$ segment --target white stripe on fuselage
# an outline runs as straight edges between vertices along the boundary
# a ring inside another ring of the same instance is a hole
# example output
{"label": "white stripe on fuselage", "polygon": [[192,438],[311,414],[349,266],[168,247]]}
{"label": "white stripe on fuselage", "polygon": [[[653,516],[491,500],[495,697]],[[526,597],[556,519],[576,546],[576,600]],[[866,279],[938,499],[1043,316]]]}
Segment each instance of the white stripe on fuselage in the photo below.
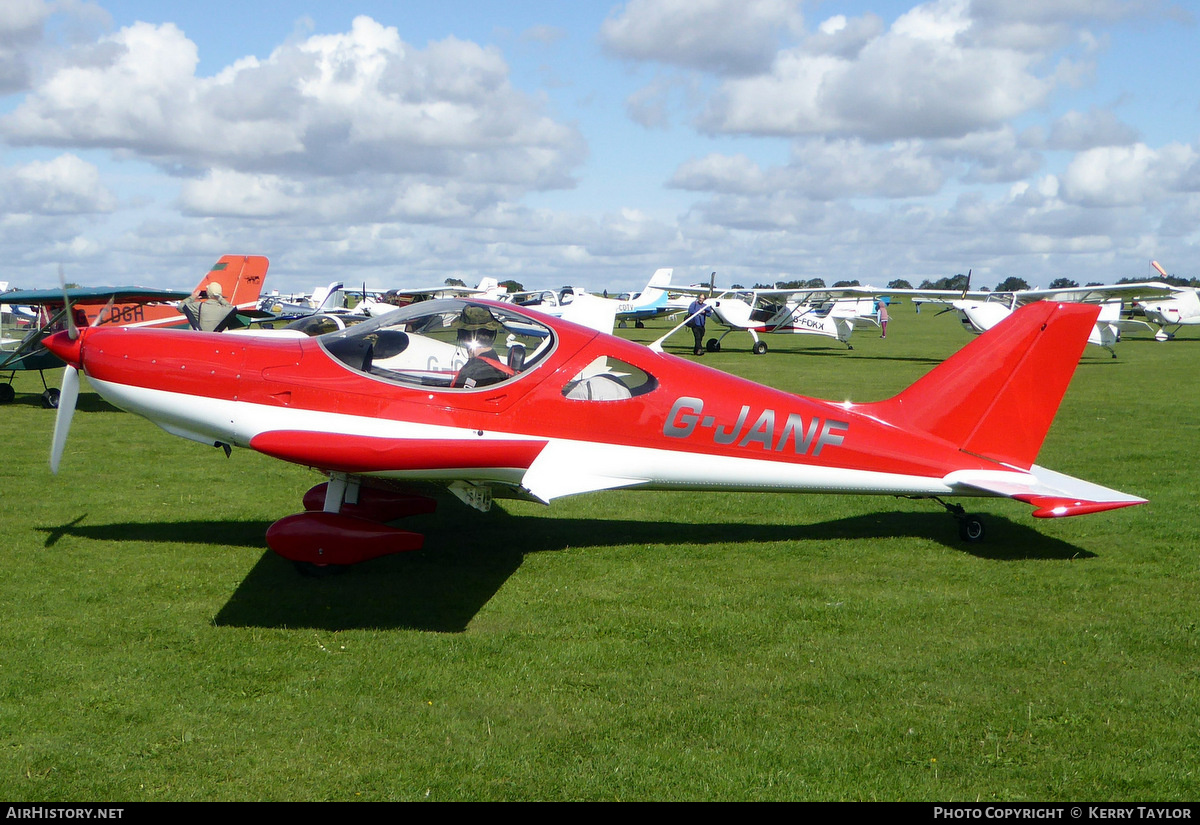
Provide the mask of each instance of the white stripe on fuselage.
{"label": "white stripe on fuselage", "polygon": [[[132,386],[90,378],[91,385],[107,400],[123,409],[147,418],[172,434],[209,444],[220,442],[248,448],[252,438],[263,432],[289,430],[406,440],[446,439],[468,442],[528,440],[549,442],[526,473],[525,468],[436,469],[378,472],[371,475],[405,479],[436,480],[468,479],[524,486],[542,501],[572,494],[619,487],[684,490],[849,493],[895,495],[952,495],[960,491],[939,478],[690,452],[453,427],[217,399]],[[430,393],[431,403],[444,397]]]}

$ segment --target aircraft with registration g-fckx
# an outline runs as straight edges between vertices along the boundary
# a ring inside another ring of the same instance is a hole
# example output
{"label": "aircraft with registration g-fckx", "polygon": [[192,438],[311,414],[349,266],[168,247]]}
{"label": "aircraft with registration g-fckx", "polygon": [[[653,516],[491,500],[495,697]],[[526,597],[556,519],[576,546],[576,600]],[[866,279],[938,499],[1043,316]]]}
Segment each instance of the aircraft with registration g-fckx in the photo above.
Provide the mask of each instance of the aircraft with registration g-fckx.
{"label": "aircraft with registration g-fckx", "polygon": [[1097,316],[1098,307],[1044,302],[1022,308],[891,399],[867,403],[822,401],[780,391],[571,322],[500,302],[448,298],[414,304],[339,332],[312,338],[267,338],[100,327],[57,333],[47,345],[68,363],[50,456],[53,471],[59,467],[79,388],[79,370],[106,401],[150,420],[174,435],[231,452],[234,446],[318,470],[329,479],[304,495],[304,511],[278,520],[267,532],[267,545],[305,571],[319,572],[422,546],[423,536],[389,524],[403,516],[430,511],[436,502],[415,492],[422,484],[444,485],[469,505],[485,511],[496,496],[548,502],[563,496],[614,489],[867,494],[933,499],[957,517],[963,540],[982,539],[984,522],[948,499],[956,497],[1006,497],[1032,505],[1035,517],[1076,516],[1144,503],[1144,499],[1046,469],[1034,463]]}
{"label": "aircraft with registration g-fckx", "polygon": [[[711,287],[677,287],[673,291],[692,296],[705,295],[716,321],[727,329],[724,333],[705,342],[707,352],[719,352],[726,337],[734,331],[746,331],[752,339],[752,352],[762,355],[768,351],[768,344],[759,338],[760,334],[792,333],[828,337],[845,344],[848,350],[854,349],[849,341],[855,329],[861,326],[878,326],[878,303],[881,297],[891,295],[893,291],[861,286],[775,289],[771,288],[729,289],[719,292]],[[666,334],[664,339],[683,327],[687,320]]]}

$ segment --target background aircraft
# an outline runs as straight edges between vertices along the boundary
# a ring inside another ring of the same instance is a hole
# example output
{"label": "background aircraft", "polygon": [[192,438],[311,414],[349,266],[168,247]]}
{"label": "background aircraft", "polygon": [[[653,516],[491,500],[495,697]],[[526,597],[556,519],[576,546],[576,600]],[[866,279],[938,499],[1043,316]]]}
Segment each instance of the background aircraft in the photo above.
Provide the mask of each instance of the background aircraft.
{"label": "background aircraft", "polygon": [[957,311],[960,320],[966,330],[975,334],[988,330],[1007,317],[1018,307],[1037,301],[1063,301],[1100,305],[1100,311],[1097,321],[1088,337],[1088,343],[1105,348],[1116,358],[1115,345],[1124,331],[1133,328],[1150,328],[1146,322],[1123,316],[1124,302],[1147,296],[1169,295],[1174,291],[1169,285],[1157,282],[1046,289],[1034,289],[1005,292],[926,290],[895,290],[892,294],[914,296],[914,300],[922,300],[927,303],[943,303]]}
{"label": "background aircraft", "polygon": [[[1200,290],[1189,287],[1172,287],[1171,295],[1157,300],[1140,300],[1135,303],[1143,312],[1148,322],[1159,325],[1159,329],[1155,334],[1156,340],[1170,340],[1181,326],[1200,325]],[[1169,277],[1156,260],[1150,263],[1163,277]]]}
{"label": "background aircraft", "polygon": [[[623,329],[630,320],[639,328],[643,327],[645,320],[664,314],[668,311],[665,287],[669,286],[673,270],[669,268],[661,268],[653,274],[641,292],[614,298],[591,296],[599,300],[611,301],[614,305],[613,310],[616,321]],[[539,311],[556,317],[570,317],[567,309],[588,293],[577,287],[564,287],[557,291],[548,290],[513,293],[501,296],[501,300],[510,301],[520,306]]]}
{"label": "background aircraft", "polygon": [[[727,290],[718,293],[711,287],[676,287],[674,291],[693,296],[702,295],[708,296],[714,319],[726,328],[721,335],[706,342],[707,352],[719,352],[725,338],[733,331],[749,332],[755,354],[765,354],[769,346],[759,338],[760,334],[786,333],[815,335],[832,338],[852,349],[849,340],[855,329],[861,326],[878,326],[878,300],[895,292],[865,287]],[[680,323],[665,338],[683,327]]]}
{"label": "background aircraft", "polygon": [[387,290],[380,299],[371,298],[365,299],[355,307],[356,311],[373,316],[390,311],[398,307],[422,301],[443,298],[468,297],[501,300],[508,294],[506,288],[500,286],[497,278],[483,277],[475,288],[460,286],[447,286],[424,288],[400,288]]}
{"label": "background aircraft", "polygon": [[616,315],[618,325],[623,328],[632,320],[636,328],[643,328],[645,321],[667,314],[676,310],[669,305],[669,295],[667,291],[673,276],[673,268],[660,268],[653,274],[643,290],[628,297],[619,298]]}
{"label": "background aircraft", "polygon": [[[67,362],[51,451],[52,471],[61,461],[83,371],[106,401],[155,422],[167,432],[230,452],[236,446],[323,471],[330,479],[305,495],[305,511],[277,521],[266,533],[269,547],[309,571],[319,571],[421,546],[424,537],[386,523],[433,507],[432,501],[395,484],[442,484],[469,505],[486,511],[495,494],[548,502],[562,496],[617,488],[875,494],[934,499],[957,517],[964,540],[982,539],[983,521],[943,498],[957,496],[1009,497],[1033,505],[1035,517],[1074,516],[1143,503],[1143,499],[1048,470],[1034,463],[1098,313],[1098,307],[1044,302],[1024,307],[891,399],[871,403],[829,402],[786,393],[557,318],[492,301],[444,300],[418,303],[340,332],[313,339],[220,338],[202,333],[93,328],[57,333],[47,345]],[[471,369],[478,358],[490,377]]]}
{"label": "background aircraft", "polygon": [[[0,304],[35,307],[37,319],[16,344],[0,350],[0,372],[9,371],[8,381],[0,385],[0,403],[7,403],[14,398],[11,380],[14,372],[20,370],[38,370],[45,388],[42,395],[43,405],[52,408],[58,405],[59,390],[46,386],[44,370],[62,367],[64,363],[41,345],[47,335],[66,328],[68,299],[73,322],[77,327],[98,326],[159,327],[190,326],[190,321],[175,302],[189,297],[190,292],[133,286],[121,287],[81,287],[69,289],[18,290],[0,294]],[[236,312],[254,311],[266,276],[268,259],[260,256],[226,255],[221,258],[199,282],[198,287],[203,289],[211,282],[220,282],[225,296],[234,306]]]}

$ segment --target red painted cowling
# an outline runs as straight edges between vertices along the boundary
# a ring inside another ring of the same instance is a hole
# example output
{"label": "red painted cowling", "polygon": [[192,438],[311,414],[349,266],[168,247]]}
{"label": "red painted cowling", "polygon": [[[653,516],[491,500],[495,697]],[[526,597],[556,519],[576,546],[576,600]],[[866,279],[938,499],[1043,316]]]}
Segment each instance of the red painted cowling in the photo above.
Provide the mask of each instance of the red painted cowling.
{"label": "red painted cowling", "polygon": [[340,514],[320,512],[306,512],[288,516],[276,522],[267,530],[266,539],[269,547],[284,558],[294,561],[325,565],[348,565],[391,554],[416,550],[423,546],[423,535],[391,527],[377,522]]}
{"label": "red painted cowling", "polygon": [[[378,522],[387,522],[410,516],[433,513],[438,505],[436,499],[415,493],[362,486],[359,491],[357,504],[343,503],[340,514]],[[328,481],[312,487],[304,496],[303,505],[310,512],[323,510]]]}

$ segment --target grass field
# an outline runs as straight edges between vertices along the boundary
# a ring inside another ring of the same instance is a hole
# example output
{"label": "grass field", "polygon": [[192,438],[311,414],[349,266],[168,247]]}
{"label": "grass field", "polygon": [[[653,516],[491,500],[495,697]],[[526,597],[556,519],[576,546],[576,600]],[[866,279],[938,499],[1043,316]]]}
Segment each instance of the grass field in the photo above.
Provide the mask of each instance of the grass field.
{"label": "grass field", "polygon": [[[39,801],[236,800],[1194,800],[1200,798],[1200,509],[1196,471],[1200,445],[1200,337],[1194,330],[1167,344],[1134,337],[1118,345],[1119,359],[1089,347],[1038,461],[1049,467],[1149,498],[1146,506],[1060,521],[1034,520],[1027,505],[996,499],[971,505],[989,521],[985,544],[961,545],[954,521],[936,504],[892,498],[613,492],[561,500],[548,507],[503,501],[484,515],[447,498],[437,513],[407,522],[428,536],[423,552],[371,561],[340,578],[307,580],[264,547],[266,526],[292,511],[317,475],[241,449],[230,458],[111,408],[85,387],[60,475],[46,469],[54,414],[38,407],[38,377],[17,375],[18,401],[0,409],[4,438],[0,655],[0,798]],[[733,335],[702,362],[805,395],[865,401],[892,395],[969,340],[956,320],[895,307],[887,341],[863,332],[852,350],[809,336],[770,336],[767,356],[750,356],[747,335]],[[662,328],[621,332],[649,341]],[[681,334],[667,347],[683,355],[688,343]]]}

